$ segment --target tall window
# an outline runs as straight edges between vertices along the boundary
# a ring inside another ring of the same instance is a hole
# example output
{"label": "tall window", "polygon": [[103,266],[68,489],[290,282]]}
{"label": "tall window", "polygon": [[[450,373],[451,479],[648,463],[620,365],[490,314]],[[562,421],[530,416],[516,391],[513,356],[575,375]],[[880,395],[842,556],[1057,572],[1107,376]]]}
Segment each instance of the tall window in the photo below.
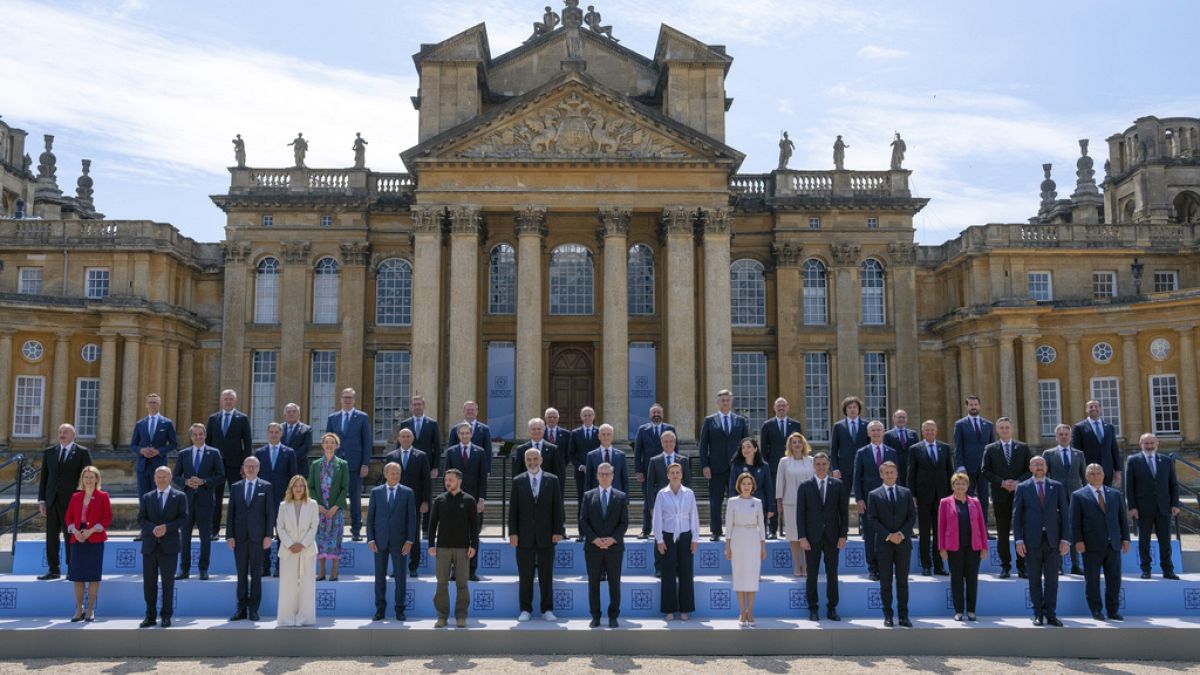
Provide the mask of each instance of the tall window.
{"label": "tall window", "polygon": [[1034,300],[1040,302],[1048,302],[1053,300],[1052,281],[1051,271],[1031,271],[1027,273],[1027,288],[1029,296]]}
{"label": "tall window", "polygon": [[1119,385],[1119,379],[1115,377],[1104,377],[1102,378],[1092,378],[1091,383],[1091,398],[1100,403],[1103,418],[1114,425],[1117,435],[1121,435],[1121,415]]}
{"label": "tall window", "polygon": [[867,259],[862,263],[860,280],[862,323],[866,325],[881,325],[885,323],[885,279],[883,267],[879,261],[872,259]]}
{"label": "tall window", "polygon": [[1092,281],[1093,299],[1099,299],[1117,297],[1117,281],[1116,272],[1112,271],[1094,271],[1092,277]]}
{"label": "tall window", "polygon": [[13,427],[12,433],[14,437],[40,437],[43,433],[44,377],[38,376],[17,376],[14,393],[14,404]]}
{"label": "tall window", "polygon": [[735,404],[739,412],[747,417],[749,429],[759,429],[766,418],[768,413],[767,358],[763,352],[732,352],[732,388],[736,397]]}
{"label": "tall window", "polygon": [[374,408],[373,413],[374,441],[385,443],[390,442],[393,431],[408,412],[410,385],[410,351],[380,351],[376,353],[374,377]]}
{"label": "tall window", "polygon": [[808,431],[808,441],[830,441],[830,375],[828,354],[824,352],[807,352],[804,357],[805,377],[805,410],[806,420],[805,427]]}
{"label": "tall window", "polygon": [[412,290],[413,282],[411,265],[407,260],[393,258],[383,261],[377,269],[376,286],[376,324],[382,326],[406,326],[412,324]]}
{"label": "tall window", "polygon": [[577,244],[566,244],[555,248],[551,255],[550,272],[550,314],[555,315],[593,315],[593,262],[591,252],[584,246]]}
{"label": "tall window", "polygon": [[85,272],[85,289],[86,297],[93,299],[101,299],[107,297],[109,293],[110,272],[108,268],[87,268]]}
{"label": "tall window", "polygon": [[268,257],[258,262],[255,283],[255,311],[254,322],[260,324],[277,324],[279,320],[280,272],[280,264],[276,258]]}
{"label": "tall window", "polygon": [[889,417],[888,392],[888,374],[887,355],[882,352],[865,352],[863,357],[864,404],[866,409],[863,414],[867,420],[881,420],[887,426]]}
{"label": "tall window", "polygon": [[21,267],[18,273],[18,293],[23,294],[38,294],[42,293],[43,281],[43,269],[40,267]]}
{"label": "tall window", "polygon": [[77,437],[92,438],[96,436],[98,412],[100,381],[98,378],[78,378],[76,390],[75,423]]}
{"label": "tall window", "polygon": [[1150,376],[1150,399],[1154,433],[1163,435],[1176,436],[1180,435],[1180,410],[1176,374]]}
{"label": "tall window", "polygon": [[493,248],[489,257],[489,313],[495,315],[502,315],[515,314],[516,308],[516,273],[515,252],[512,246],[506,243],[501,243]]}
{"label": "tall window", "polygon": [[1153,275],[1153,282],[1154,292],[1167,292],[1179,290],[1178,271],[1156,271]]}
{"label": "tall window", "polygon": [[764,266],[758,260],[742,259],[733,262],[730,269],[731,295],[731,318],[733,327],[760,327],[765,325],[766,309]]}
{"label": "tall window", "polygon": [[804,262],[803,273],[803,316],[805,325],[824,325],[828,323],[827,296],[827,269],[820,260],[810,259]]}
{"label": "tall window", "polygon": [[339,265],[332,257],[326,257],[318,261],[315,267],[315,272],[313,290],[313,324],[333,324],[338,322],[339,286]]}
{"label": "tall window", "polygon": [[649,247],[643,244],[636,244],[629,249],[627,267],[627,293],[628,313],[632,316],[646,316],[653,315],[655,310],[654,267],[653,253]]}
{"label": "tall window", "polygon": [[313,437],[318,440],[325,431],[325,425],[327,418],[337,407],[336,374],[336,350],[317,350],[312,352],[310,375],[310,396],[309,405],[310,423],[313,428]]}
{"label": "tall window", "polygon": [[265,441],[268,424],[276,418],[275,406],[277,367],[277,351],[254,351],[252,362],[251,417],[252,435],[253,441]]}
{"label": "tall window", "polygon": [[1059,380],[1038,380],[1039,400],[1039,434],[1043,437],[1053,437],[1058,424],[1062,422],[1060,401]]}

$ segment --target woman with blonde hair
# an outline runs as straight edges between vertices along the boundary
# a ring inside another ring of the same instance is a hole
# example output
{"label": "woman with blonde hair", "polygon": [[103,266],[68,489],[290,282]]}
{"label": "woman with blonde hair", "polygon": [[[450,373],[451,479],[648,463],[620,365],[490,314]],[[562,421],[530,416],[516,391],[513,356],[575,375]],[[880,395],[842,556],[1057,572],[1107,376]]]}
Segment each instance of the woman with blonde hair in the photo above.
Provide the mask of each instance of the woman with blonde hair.
{"label": "woman with blonde hair", "polygon": [[797,524],[791,521],[795,519],[800,484],[812,478],[815,473],[809,445],[805,437],[798,431],[788,435],[786,442],[785,457],[779,461],[775,494],[780,525],[790,545],[794,576],[801,577],[806,576],[806,567],[805,556],[800,546]]}
{"label": "woman with blonde hair", "polygon": [[726,535],[725,556],[731,563],[733,589],[737,595],[739,607],[739,627],[754,627],[753,612],[755,597],[759,587],[761,563],[766,558],[766,521],[761,501],[754,496],[757,486],[753,473],[746,472],[739,475],[735,482],[736,496],[729,498],[726,507]]}
{"label": "woman with blonde hair", "polygon": [[319,525],[316,538],[319,567],[317,581],[325,580],[326,561],[330,562],[331,569],[329,580],[336,581],[338,577],[338,566],[342,550],[342,540],[344,532],[344,518],[349,492],[349,473],[348,462],[335,455],[340,443],[339,435],[328,431],[321,438],[323,456],[311,463],[308,480],[309,494],[316,503],[319,515]]}
{"label": "woman with blonde hair", "polygon": [[[113,517],[109,495],[101,489],[101,473],[97,467],[89,465],[82,469],[77,490],[72,496],[66,511],[65,522],[71,549],[68,567],[68,579],[73,581],[77,608],[71,622],[93,622],[103,567],[104,543],[107,539],[107,532]],[[85,616],[84,605],[85,584],[87,588],[87,608]]]}
{"label": "woman with blonde hair", "polygon": [[278,510],[276,529],[280,541],[279,550],[279,574],[277,625],[284,626],[314,625],[316,621],[315,593],[316,589],[315,572],[317,551],[316,540],[319,524],[319,515],[317,503],[309,497],[307,481],[303,476],[296,475],[289,481],[283,502]]}
{"label": "woman with blonde hair", "polygon": [[950,478],[953,494],[940,500],[937,532],[939,553],[943,561],[948,564],[951,574],[951,592],[956,621],[962,621],[964,610],[969,621],[976,621],[976,603],[978,583],[978,571],[982,561],[988,558],[988,533],[980,500],[968,494],[969,478],[965,472],[959,471]]}

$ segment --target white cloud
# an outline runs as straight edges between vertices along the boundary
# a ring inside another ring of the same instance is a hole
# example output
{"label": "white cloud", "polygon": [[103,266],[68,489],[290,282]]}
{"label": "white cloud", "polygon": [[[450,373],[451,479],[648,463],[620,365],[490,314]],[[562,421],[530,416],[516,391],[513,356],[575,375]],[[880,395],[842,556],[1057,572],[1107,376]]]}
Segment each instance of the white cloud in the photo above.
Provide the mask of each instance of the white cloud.
{"label": "white cloud", "polygon": [[858,50],[857,55],[861,58],[869,60],[895,60],[907,57],[909,53],[899,49],[883,47],[877,45],[871,44],[864,46]]}

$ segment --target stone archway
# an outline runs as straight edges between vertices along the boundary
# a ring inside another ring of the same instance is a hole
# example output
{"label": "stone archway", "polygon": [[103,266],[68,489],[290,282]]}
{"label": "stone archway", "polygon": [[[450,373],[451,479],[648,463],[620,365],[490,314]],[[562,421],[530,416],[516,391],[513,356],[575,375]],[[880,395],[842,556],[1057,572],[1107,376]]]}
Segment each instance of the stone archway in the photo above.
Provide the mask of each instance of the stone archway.
{"label": "stone archway", "polygon": [[550,356],[550,376],[549,399],[550,405],[560,411],[560,426],[570,429],[580,425],[579,411],[584,406],[595,406],[595,381],[593,347],[589,344],[567,343],[552,344]]}
{"label": "stone archway", "polygon": [[1191,191],[1182,191],[1173,199],[1174,215],[1175,222],[1180,224],[1195,223],[1200,223],[1200,195]]}

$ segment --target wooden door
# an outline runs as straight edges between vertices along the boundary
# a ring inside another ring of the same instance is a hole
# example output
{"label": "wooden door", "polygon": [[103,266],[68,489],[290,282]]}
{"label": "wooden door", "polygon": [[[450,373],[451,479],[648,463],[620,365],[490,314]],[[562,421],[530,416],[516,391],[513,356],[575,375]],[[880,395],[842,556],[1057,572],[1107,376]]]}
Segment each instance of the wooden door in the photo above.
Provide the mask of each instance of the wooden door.
{"label": "wooden door", "polygon": [[580,425],[579,411],[585,406],[595,406],[594,397],[594,362],[591,345],[579,344],[554,344],[551,348],[550,371],[550,406],[554,407],[560,412],[560,426],[571,429]]}

